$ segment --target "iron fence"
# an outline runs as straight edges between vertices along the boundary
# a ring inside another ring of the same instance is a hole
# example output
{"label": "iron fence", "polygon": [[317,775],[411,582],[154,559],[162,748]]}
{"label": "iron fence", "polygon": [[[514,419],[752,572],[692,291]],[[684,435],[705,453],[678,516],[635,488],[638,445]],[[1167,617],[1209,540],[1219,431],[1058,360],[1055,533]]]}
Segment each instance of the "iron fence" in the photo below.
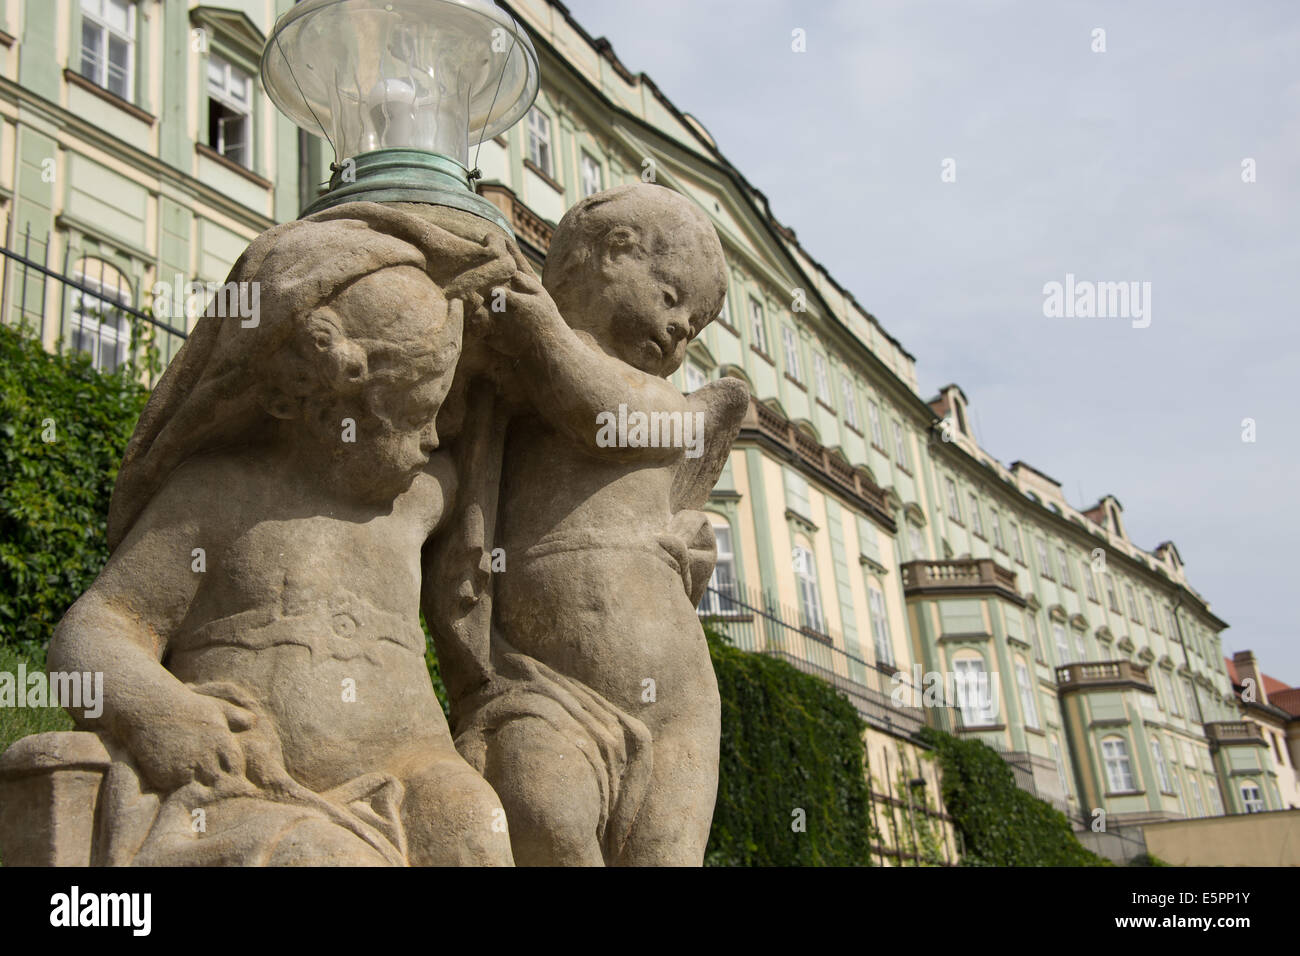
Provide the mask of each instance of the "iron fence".
{"label": "iron fence", "polygon": [[62,273],[50,267],[51,239],[48,232],[44,240],[33,238],[29,224],[21,238],[21,250],[0,247],[4,267],[0,269],[0,315],[7,324],[28,326],[53,348],[87,353],[96,368],[109,373],[122,367],[152,386],[186,339],[187,332],[132,304],[135,298],[127,278],[111,264],[93,255],[79,256],[69,246]]}
{"label": "iron fence", "polygon": [[780,658],[806,674],[820,678],[844,694],[867,723],[889,733],[912,738],[927,724],[950,732],[959,726],[960,716],[953,707],[914,707],[904,702],[919,699],[920,688],[915,688],[910,676],[886,662],[871,662],[845,649],[844,640],[826,629],[791,623],[801,618],[772,599],[770,594],[744,589],[732,582],[722,590],[710,585],[700,609],[701,617],[740,649]]}

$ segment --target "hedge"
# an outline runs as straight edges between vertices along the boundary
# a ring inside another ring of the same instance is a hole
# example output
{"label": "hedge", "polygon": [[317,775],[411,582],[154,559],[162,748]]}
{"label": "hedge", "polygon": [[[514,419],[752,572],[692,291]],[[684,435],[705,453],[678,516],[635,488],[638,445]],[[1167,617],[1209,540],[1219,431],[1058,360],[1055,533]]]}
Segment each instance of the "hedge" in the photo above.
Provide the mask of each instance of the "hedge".
{"label": "hedge", "polygon": [[1078,842],[1064,813],[1018,787],[1009,767],[997,752],[977,740],[963,740],[932,728],[924,728],[921,737],[937,751],[943,774],[943,794],[945,806],[964,844],[963,866],[1110,866],[1110,862],[1089,851]]}
{"label": "hedge", "polygon": [[722,735],[718,794],[706,856],[706,866],[870,866],[872,837],[862,721],[853,706],[825,682],[802,673],[783,661],[733,648],[720,634],[705,628],[722,700]]}

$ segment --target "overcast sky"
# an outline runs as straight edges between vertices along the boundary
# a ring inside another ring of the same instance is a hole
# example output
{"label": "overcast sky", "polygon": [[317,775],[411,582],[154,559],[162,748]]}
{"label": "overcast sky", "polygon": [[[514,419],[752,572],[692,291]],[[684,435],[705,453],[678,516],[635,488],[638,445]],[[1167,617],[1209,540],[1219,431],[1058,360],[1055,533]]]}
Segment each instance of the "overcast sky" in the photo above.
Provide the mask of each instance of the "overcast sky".
{"label": "overcast sky", "polygon": [[[1103,2],[856,0],[564,0],[592,36],[606,35],[629,70],[646,72],[678,107],[695,115],[806,248],[915,356],[925,398],[953,380],[968,394],[981,445],[1004,462],[1021,459],[1059,480],[1076,508],[1112,492],[1121,501],[1129,534],[1148,551],[1167,538],[1177,543],[1193,585],[1229,624],[1224,652],[1252,648],[1269,674],[1300,686],[1300,647],[1294,620],[1300,552],[1297,374],[1300,370],[1300,2]],[[1151,282],[1149,326],[1135,329],[1133,318],[1045,318],[1043,288],[1069,274],[1078,280]],[[806,31],[806,53],[790,50],[795,28]],[[956,182],[942,182],[942,163],[955,159]],[[1256,422],[1256,442],[1242,442],[1245,418]],[[1254,159],[1255,183],[1242,182],[1245,159]],[[1105,52],[1093,52],[1096,28],[1104,29]]]}

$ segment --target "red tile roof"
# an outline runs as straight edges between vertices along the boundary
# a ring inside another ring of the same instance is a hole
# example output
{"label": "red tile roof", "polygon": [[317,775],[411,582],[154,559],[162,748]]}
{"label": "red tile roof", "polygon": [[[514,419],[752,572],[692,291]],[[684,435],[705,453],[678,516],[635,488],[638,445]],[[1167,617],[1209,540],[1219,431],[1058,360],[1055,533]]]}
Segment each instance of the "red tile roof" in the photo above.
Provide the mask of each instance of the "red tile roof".
{"label": "red tile roof", "polygon": [[1268,691],[1270,703],[1275,706],[1285,711],[1293,716],[1300,717],[1300,688],[1289,688],[1278,692]]}

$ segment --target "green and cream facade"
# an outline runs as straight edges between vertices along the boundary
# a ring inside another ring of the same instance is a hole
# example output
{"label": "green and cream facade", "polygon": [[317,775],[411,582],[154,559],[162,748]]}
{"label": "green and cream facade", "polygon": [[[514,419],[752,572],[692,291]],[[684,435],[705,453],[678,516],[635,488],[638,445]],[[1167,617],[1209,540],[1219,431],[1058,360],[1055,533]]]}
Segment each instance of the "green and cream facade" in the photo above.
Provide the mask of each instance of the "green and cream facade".
{"label": "green and cream facade", "polygon": [[[719,537],[719,570],[704,609],[725,624],[749,624],[758,642],[779,628],[784,652],[843,688],[867,719],[872,772],[881,790],[905,763],[937,794],[934,764],[918,760],[914,729],[926,719],[999,748],[1024,784],[1086,821],[1099,809],[1120,823],[1244,811],[1233,782],[1266,754],[1228,727],[1238,717],[1218,638],[1225,625],[1188,583],[1176,548],[1169,542],[1148,553],[1127,539],[1118,500],[1109,496],[1083,512],[1069,506],[1057,482],[1021,462],[1006,468],[979,448],[969,431],[966,398],[954,385],[927,399],[918,387],[914,358],[773,218],[766,199],[719,153],[708,132],[548,0],[516,0],[507,7],[531,32],[541,59],[542,90],[528,119],[470,154],[482,174],[479,191],[502,211],[527,254],[542,264],[553,227],[570,205],[602,187],[650,179],[691,197],[714,220],[729,263],[725,312],[694,342],[676,383],[687,391],[723,374],[745,379],[755,400],[709,508]],[[0,41],[0,188],[12,250],[19,235],[50,236],[50,264],[107,263],[137,308],[158,280],[221,281],[246,242],[273,223],[294,218],[329,177],[330,147],[298,132],[272,108],[256,78],[256,54],[286,1],[225,0],[220,8],[180,2],[8,0]],[[932,708],[892,708],[894,692],[929,674],[942,675],[957,690]],[[47,315],[74,314],[58,281],[36,282]],[[7,266],[6,321],[18,319],[15,266]],[[998,693],[986,703],[965,692],[983,675]],[[1265,809],[1282,806],[1262,773]],[[74,332],[47,322],[47,343]]]}

